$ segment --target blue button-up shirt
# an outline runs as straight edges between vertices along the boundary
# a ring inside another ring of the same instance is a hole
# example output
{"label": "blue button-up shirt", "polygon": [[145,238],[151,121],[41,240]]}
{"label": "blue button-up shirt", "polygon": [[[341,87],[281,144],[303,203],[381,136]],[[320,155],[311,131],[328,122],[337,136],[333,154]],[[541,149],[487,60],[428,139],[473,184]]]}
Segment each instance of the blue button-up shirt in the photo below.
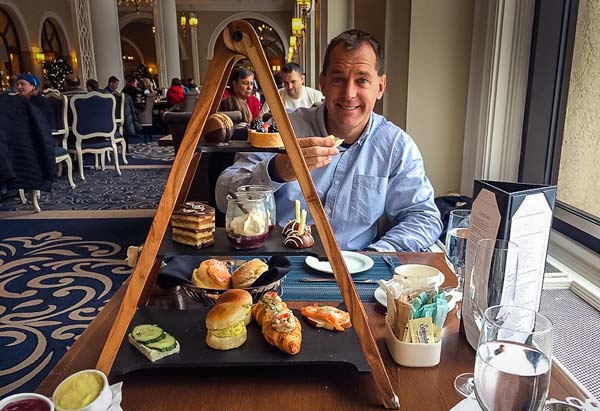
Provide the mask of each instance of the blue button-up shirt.
{"label": "blue button-up shirt", "polygon": [[[372,113],[367,126],[358,140],[347,149],[340,147],[340,152],[327,166],[311,171],[311,176],[341,250],[360,250],[368,247],[380,251],[423,251],[436,241],[442,229],[439,211],[435,205],[433,188],[425,174],[422,158],[416,145],[407,133],[380,115]],[[271,186],[275,191],[277,225],[282,227],[291,219],[295,218],[294,200],[300,200],[303,208],[307,208],[298,181],[279,183],[270,178],[268,167],[274,153],[246,153],[237,155],[235,164],[224,171],[218,179],[216,190],[217,205],[222,211],[226,211],[226,194],[243,184],[260,184]],[[289,115],[297,137],[328,136],[325,124],[325,104],[317,108],[299,109]],[[378,220],[385,215],[393,227],[384,233],[378,233]]]}

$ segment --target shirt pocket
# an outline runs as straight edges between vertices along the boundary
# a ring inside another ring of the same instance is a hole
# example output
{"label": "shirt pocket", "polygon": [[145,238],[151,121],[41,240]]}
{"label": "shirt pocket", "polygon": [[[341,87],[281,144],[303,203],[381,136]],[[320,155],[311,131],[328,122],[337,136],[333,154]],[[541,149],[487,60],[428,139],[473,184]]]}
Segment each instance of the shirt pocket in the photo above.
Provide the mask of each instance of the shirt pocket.
{"label": "shirt pocket", "polygon": [[353,178],[352,186],[352,190],[350,198],[350,210],[354,209],[356,213],[362,221],[372,223],[378,219],[383,213],[385,204],[386,192],[388,178],[375,176],[355,174]]}

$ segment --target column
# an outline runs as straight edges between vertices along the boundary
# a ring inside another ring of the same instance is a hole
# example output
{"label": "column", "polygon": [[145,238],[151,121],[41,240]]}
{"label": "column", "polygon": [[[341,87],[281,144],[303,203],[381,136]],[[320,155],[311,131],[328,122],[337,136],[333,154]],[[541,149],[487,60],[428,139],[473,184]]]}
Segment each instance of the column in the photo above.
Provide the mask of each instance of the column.
{"label": "column", "polygon": [[96,70],[91,28],[91,22],[89,0],[75,0],[71,5],[72,13],[74,17],[74,24],[78,37],[79,54],[78,59],[78,65],[80,69],[82,85],[89,79],[97,79],[97,75]]}
{"label": "column", "polygon": [[175,77],[181,78],[180,63],[176,7],[175,0],[156,0],[154,11],[154,18],[156,30],[156,36],[155,34],[159,76],[160,87],[169,87],[171,79]]}
{"label": "column", "polygon": [[194,80],[197,85],[200,85],[200,78],[199,57],[198,40],[197,27],[191,27],[190,30],[191,40],[192,54],[193,76]]}
{"label": "column", "polygon": [[119,24],[117,6],[115,1],[96,1],[89,1],[89,7],[92,31],[92,41],[94,53],[97,80],[101,87],[105,86],[109,77],[113,74],[120,79],[122,86],[125,82],[123,68]]}

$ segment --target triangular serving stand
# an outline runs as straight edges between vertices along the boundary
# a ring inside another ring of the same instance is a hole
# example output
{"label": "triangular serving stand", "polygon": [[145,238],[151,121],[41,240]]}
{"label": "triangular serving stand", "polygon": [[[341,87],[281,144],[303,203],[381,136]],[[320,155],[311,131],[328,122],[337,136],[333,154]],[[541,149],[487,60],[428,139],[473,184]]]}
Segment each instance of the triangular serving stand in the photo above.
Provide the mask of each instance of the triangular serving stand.
{"label": "triangular serving stand", "polygon": [[199,161],[199,154],[194,156],[207,117],[217,110],[230,73],[236,62],[247,57],[253,65],[281,134],[286,150],[321,239],[328,259],[331,263],[334,274],[367,360],[372,370],[372,376],[386,408],[398,409],[400,405],[367,322],[367,317],[343,259],[338,245],[325,214],[277,89],[261,44],[251,25],[243,21],[234,21],[229,24],[221,34],[215,46],[214,59],[210,62],[205,82],[176,157],[162,197],[138,262],[130,279],[121,305],[97,363],[97,369],[109,373],[123,339],[138,305],[146,299],[155,282],[156,258],[175,206],[186,198]]}

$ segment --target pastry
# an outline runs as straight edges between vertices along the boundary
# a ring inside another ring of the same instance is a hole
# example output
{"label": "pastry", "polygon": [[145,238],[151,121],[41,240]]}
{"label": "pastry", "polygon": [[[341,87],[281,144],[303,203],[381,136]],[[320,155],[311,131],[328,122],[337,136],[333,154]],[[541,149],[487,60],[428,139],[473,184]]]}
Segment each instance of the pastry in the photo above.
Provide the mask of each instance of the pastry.
{"label": "pastry", "polygon": [[335,147],[337,147],[341,145],[344,141],[344,139],[338,138],[333,135],[328,135],[327,137],[333,140],[335,144]]}
{"label": "pastry", "polygon": [[243,306],[245,311],[245,325],[248,325],[252,321],[251,313],[251,309],[253,302],[251,294],[245,290],[239,289],[231,289],[226,291],[218,297],[216,304],[228,303],[231,302],[239,304]]}
{"label": "pastry", "polygon": [[349,313],[334,307],[326,305],[319,305],[315,304],[311,306],[306,306],[301,309],[301,312],[308,322],[318,328],[325,328],[331,330],[343,331],[347,328],[351,327],[351,322]]}
{"label": "pastry", "polygon": [[259,148],[283,148],[284,146],[282,139],[275,124],[268,125],[267,131],[265,133],[265,124],[260,121],[253,120],[248,131],[248,142],[251,146]]}
{"label": "pastry", "polygon": [[255,258],[245,263],[236,269],[232,274],[232,282],[233,288],[246,288],[251,286],[260,276],[263,273],[269,269],[269,266],[263,261],[257,258]]}
{"label": "pastry", "polygon": [[215,212],[214,208],[204,203],[195,201],[189,201],[176,208],[171,217],[172,235],[173,241],[197,247],[207,247],[214,244],[215,218]]}
{"label": "pastry", "polygon": [[257,303],[253,305],[251,312],[254,319],[259,325],[262,325],[266,317],[267,320],[271,316],[276,312],[287,309],[287,306],[285,302],[284,303],[276,292],[266,292],[260,299]]}
{"label": "pastry", "polygon": [[216,259],[209,259],[201,262],[200,266],[193,271],[192,276],[192,282],[195,286],[210,289],[226,289],[230,288],[231,280],[231,276],[224,262]]}
{"label": "pastry", "polygon": [[248,213],[237,216],[232,219],[227,226],[227,236],[231,246],[237,249],[251,249],[261,247],[269,235],[268,228],[268,222],[266,213],[256,208],[252,208]]}
{"label": "pastry", "polygon": [[247,332],[245,324],[246,312],[242,304],[234,302],[226,302],[214,306],[206,315],[205,322],[207,329],[206,342],[209,347],[219,350],[228,350],[236,348],[244,344],[247,338]]}
{"label": "pastry", "polygon": [[291,310],[285,309],[273,314],[269,321],[264,321],[262,325],[262,331],[266,341],[270,344],[289,354],[294,355],[300,351],[302,340],[302,334],[300,322],[294,315]]}
{"label": "pastry", "polygon": [[211,143],[227,143],[231,138],[233,134],[233,122],[228,115],[221,113],[215,113],[210,115],[207,119],[204,127],[202,136],[205,141]]}

